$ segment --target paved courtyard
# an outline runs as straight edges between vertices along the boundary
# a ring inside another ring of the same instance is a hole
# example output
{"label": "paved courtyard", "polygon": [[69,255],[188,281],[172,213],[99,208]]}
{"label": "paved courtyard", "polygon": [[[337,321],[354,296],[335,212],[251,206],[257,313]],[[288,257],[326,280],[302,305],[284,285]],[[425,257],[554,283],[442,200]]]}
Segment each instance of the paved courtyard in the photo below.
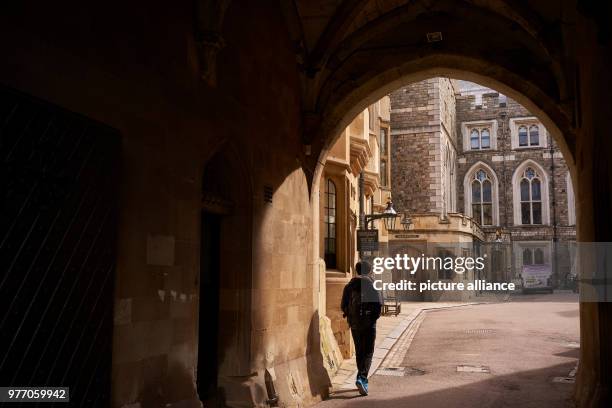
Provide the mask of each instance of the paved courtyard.
{"label": "paved courtyard", "polygon": [[[413,319],[401,329],[389,329],[393,322],[387,318],[383,324],[386,332],[378,342],[376,354],[380,359],[370,381],[371,391],[369,397],[360,397],[352,385],[352,374],[346,374],[341,386],[337,384],[331,398],[316,406],[320,408],[343,407],[444,407],[570,407],[579,349],[579,328],[577,296],[570,293],[515,295],[506,302],[486,304],[476,304],[434,310],[412,311]],[[389,334],[394,330],[403,332],[385,352],[380,348],[386,341],[389,345]]]}

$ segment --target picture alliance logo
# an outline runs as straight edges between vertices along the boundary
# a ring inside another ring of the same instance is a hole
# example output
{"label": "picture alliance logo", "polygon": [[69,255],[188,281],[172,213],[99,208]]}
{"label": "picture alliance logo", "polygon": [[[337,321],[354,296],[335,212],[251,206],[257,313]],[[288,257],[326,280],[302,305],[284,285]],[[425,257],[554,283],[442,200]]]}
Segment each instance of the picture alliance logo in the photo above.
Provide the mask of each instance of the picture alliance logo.
{"label": "picture alliance logo", "polygon": [[474,270],[481,271],[485,268],[485,264],[486,254],[481,257],[426,256],[424,253],[416,257],[405,254],[398,254],[394,257],[375,257],[373,260],[373,266],[372,270],[374,274],[382,274],[386,270],[407,271],[414,275],[419,270],[440,270],[453,271],[458,274],[463,274]]}

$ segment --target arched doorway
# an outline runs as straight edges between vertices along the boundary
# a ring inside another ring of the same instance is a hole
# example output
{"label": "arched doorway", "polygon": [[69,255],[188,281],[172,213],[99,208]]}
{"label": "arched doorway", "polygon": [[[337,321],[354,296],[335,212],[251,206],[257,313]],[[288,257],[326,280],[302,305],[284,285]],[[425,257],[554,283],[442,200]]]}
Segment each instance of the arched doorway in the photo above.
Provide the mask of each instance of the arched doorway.
{"label": "arched doorway", "polygon": [[241,169],[239,155],[229,146],[225,145],[206,163],[202,180],[201,241],[200,252],[198,341],[197,384],[198,394],[201,400],[213,406],[224,406],[231,403],[232,397],[237,397],[231,387],[250,373],[250,317],[251,261],[251,213],[250,186],[248,178]]}

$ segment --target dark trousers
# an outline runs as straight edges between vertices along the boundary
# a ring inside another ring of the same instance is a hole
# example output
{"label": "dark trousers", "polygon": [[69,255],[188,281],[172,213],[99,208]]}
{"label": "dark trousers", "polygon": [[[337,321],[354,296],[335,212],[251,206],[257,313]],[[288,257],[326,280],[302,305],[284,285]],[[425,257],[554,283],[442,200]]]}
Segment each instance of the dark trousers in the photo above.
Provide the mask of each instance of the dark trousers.
{"label": "dark trousers", "polygon": [[363,379],[367,379],[371,364],[373,355],[376,335],[376,325],[363,328],[351,328],[352,336],[354,341],[356,352],[356,359],[358,371],[358,375]]}

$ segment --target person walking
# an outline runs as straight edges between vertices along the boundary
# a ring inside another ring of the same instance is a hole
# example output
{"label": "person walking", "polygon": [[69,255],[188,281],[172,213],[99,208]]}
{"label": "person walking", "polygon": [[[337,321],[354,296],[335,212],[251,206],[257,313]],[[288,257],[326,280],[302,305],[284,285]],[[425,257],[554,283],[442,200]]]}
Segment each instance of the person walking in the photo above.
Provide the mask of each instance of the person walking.
{"label": "person walking", "polygon": [[358,372],[355,383],[361,395],[368,395],[368,375],[373,357],[376,334],[376,323],[381,314],[382,306],[382,298],[380,292],[375,289],[370,274],[371,268],[367,262],[362,261],[356,264],[357,275],[344,287],[341,305],[343,316],[348,320],[355,346]]}

